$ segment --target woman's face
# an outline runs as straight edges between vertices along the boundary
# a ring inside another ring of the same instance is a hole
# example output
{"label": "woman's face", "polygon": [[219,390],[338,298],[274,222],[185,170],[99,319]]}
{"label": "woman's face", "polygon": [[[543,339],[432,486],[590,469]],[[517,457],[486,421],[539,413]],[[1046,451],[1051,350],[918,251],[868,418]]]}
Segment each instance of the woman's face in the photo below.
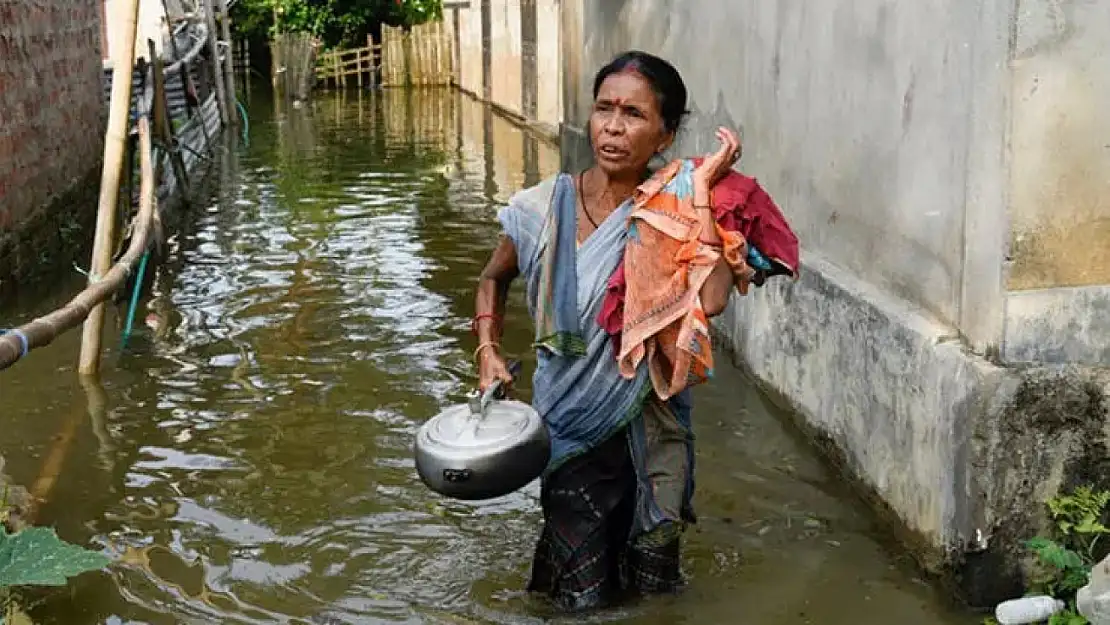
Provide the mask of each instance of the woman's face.
{"label": "woman's face", "polygon": [[666,131],[657,98],[649,82],[637,72],[626,71],[610,75],[604,80],[598,92],[590,119],[590,136],[597,165],[612,177],[636,177],[641,175],[654,155],[668,147],[673,139],[673,133]]}

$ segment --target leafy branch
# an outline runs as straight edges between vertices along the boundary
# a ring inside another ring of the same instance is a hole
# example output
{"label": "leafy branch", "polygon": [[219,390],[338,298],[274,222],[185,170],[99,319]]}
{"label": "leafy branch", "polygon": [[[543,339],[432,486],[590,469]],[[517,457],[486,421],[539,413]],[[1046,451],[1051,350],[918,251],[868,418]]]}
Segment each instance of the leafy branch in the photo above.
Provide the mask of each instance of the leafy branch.
{"label": "leafy branch", "polygon": [[308,33],[320,39],[327,48],[350,45],[361,45],[375,25],[412,26],[442,17],[442,0],[241,0],[233,8],[232,22],[240,35],[252,39],[270,39],[276,34],[288,32]]}

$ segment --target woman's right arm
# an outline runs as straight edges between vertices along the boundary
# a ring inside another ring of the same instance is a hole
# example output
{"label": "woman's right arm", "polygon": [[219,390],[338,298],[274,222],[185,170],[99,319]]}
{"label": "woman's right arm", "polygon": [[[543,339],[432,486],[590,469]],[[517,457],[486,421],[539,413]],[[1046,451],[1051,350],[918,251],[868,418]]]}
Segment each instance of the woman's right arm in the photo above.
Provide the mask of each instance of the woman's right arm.
{"label": "woman's right arm", "polygon": [[476,354],[479,371],[479,387],[483,390],[499,378],[507,384],[512,383],[512,377],[507,368],[500,346],[502,327],[501,321],[506,307],[507,295],[512,282],[519,274],[516,249],[511,239],[502,233],[498,244],[482,272],[478,284],[475,305],[475,329],[478,339],[478,346]]}

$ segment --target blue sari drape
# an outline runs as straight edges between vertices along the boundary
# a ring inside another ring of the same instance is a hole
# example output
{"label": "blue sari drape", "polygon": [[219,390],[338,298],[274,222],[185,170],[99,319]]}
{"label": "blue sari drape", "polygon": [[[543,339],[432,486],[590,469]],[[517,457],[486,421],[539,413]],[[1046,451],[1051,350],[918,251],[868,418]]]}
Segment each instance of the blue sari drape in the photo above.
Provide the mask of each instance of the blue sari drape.
{"label": "blue sari drape", "polygon": [[[628,425],[629,445],[639,480],[636,533],[648,532],[669,518],[654,501],[647,469],[648,454],[642,410],[652,390],[646,367],[641,366],[633,379],[622,378],[610,338],[596,321],[609,279],[622,260],[633,203],[629,200],[619,207],[580,245],[576,247],[577,201],[572,177],[560,174],[514,196],[498,216],[503,229],[516,247],[519,269],[526,286],[529,311],[536,323],[537,368],[533,381],[533,406],[544,418],[553,440],[552,457],[547,470],[548,475],[570,458],[589,452]],[[666,402],[678,422],[689,432],[691,427],[689,390]],[[688,472],[684,507],[689,510],[693,487],[693,448],[691,435],[687,448]],[[568,345],[585,349],[561,349]]]}

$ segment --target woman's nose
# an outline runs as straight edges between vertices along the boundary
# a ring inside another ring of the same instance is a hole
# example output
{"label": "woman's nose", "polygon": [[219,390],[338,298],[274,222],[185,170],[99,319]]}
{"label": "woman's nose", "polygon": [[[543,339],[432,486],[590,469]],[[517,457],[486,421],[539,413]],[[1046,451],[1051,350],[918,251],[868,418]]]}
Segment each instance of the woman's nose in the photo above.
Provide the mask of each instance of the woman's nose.
{"label": "woman's nose", "polygon": [[607,118],[603,126],[604,131],[610,134],[621,134],[624,129],[624,124],[623,117],[618,113],[614,113]]}

